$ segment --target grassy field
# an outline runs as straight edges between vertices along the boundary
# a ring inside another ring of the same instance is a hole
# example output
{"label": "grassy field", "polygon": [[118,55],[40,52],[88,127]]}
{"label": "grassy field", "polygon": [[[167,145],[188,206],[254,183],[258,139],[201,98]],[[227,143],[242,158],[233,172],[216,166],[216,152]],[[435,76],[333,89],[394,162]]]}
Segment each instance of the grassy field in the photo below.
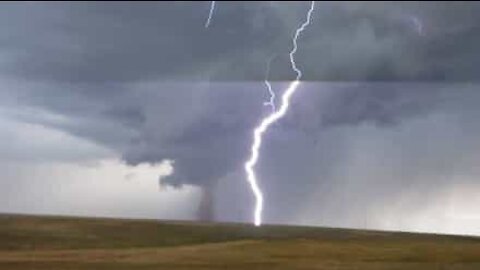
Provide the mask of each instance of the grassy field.
{"label": "grassy field", "polygon": [[263,226],[259,228],[242,224],[213,224],[182,222],[160,222],[148,220],[99,219],[0,215],[0,269],[136,269],[324,269],[346,269],[366,270],[393,269],[426,270],[433,269],[480,270],[480,238],[437,235],[380,232],[323,228],[279,226]]}

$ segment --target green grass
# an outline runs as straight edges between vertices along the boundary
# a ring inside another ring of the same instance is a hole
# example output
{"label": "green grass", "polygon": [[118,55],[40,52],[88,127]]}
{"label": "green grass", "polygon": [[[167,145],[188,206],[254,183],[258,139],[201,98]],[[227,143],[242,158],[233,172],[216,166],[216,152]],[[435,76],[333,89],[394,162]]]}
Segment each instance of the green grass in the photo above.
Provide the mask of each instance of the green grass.
{"label": "green grass", "polygon": [[250,269],[391,269],[441,269],[476,270],[480,269],[480,238],[439,235],[383,232],[309,227],[279,226],[263,226],[259,228],[244,224],[214,224],[187,222],[160,222],[149,220],[133,220],[0,215],[0,269]]}

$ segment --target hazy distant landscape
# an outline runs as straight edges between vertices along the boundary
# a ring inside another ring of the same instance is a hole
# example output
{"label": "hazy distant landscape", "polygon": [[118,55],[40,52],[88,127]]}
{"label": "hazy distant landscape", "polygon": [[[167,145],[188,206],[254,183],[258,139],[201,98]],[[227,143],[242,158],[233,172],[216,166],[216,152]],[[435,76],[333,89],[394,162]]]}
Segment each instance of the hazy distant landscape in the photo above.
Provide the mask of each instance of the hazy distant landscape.
{"label": "hazy distant landscape", "polygon": [[218,224],[140,220],[23,216],[18,215],[0,215],[0,269],[428,269],[480,269],[480,238],[455,236],[353,230],[326,228],[279,226],[267,225],[259,228],[244,224]]}

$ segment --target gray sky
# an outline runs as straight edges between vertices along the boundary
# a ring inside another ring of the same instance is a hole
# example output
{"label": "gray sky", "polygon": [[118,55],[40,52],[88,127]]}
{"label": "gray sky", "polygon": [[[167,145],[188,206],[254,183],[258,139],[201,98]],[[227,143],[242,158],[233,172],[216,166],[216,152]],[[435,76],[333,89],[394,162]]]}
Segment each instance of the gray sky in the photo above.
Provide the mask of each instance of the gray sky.
{"label": "gray sky", "polygon": [[[98,3],[8,2],[0,5],[0,211],[13,212],[195,219],[202,195],[211,197],[217,220],[250,221],[253,201],[242,169],[251,141],[251,128],[270,110],[262,104],[269,97],[263,82],[267,62],[272,59],[270,74],[276,93],[280,94],[294,75],[289,66],[288,57],[293,32],[305,17],[308,2],[217,3],[209,29],[203,28],[210,6],[209,2],[136,2]],[[309,28],[300,37],[297,61],[305,76],[285,118],[272,126],[265,138],[258,169],[261,185],[265,193],[265,222],[436,232],[480,234],[479,192],[478,139],[480,132],[480,82],[477,74],[480,69],[480,24],[478,3],[412,3],[318,2]]]}

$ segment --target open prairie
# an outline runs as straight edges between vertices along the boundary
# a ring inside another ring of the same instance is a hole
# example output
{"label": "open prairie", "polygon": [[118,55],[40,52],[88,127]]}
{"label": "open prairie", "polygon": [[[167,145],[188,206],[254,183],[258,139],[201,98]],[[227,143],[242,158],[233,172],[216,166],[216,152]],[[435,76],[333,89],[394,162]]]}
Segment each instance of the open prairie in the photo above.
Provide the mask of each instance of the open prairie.
{"label": "open prairie", "polygon": [[346,269],[368,270],[383,269],[440,269],[475,270],[480,269],[480,238],[440,235],[366,231],[326,228],[281,226],[267,225],[259,228],[244,224],[216,224],[185,222],[91,218],[46,217],[13,215],[0,215],[0,269]]}

